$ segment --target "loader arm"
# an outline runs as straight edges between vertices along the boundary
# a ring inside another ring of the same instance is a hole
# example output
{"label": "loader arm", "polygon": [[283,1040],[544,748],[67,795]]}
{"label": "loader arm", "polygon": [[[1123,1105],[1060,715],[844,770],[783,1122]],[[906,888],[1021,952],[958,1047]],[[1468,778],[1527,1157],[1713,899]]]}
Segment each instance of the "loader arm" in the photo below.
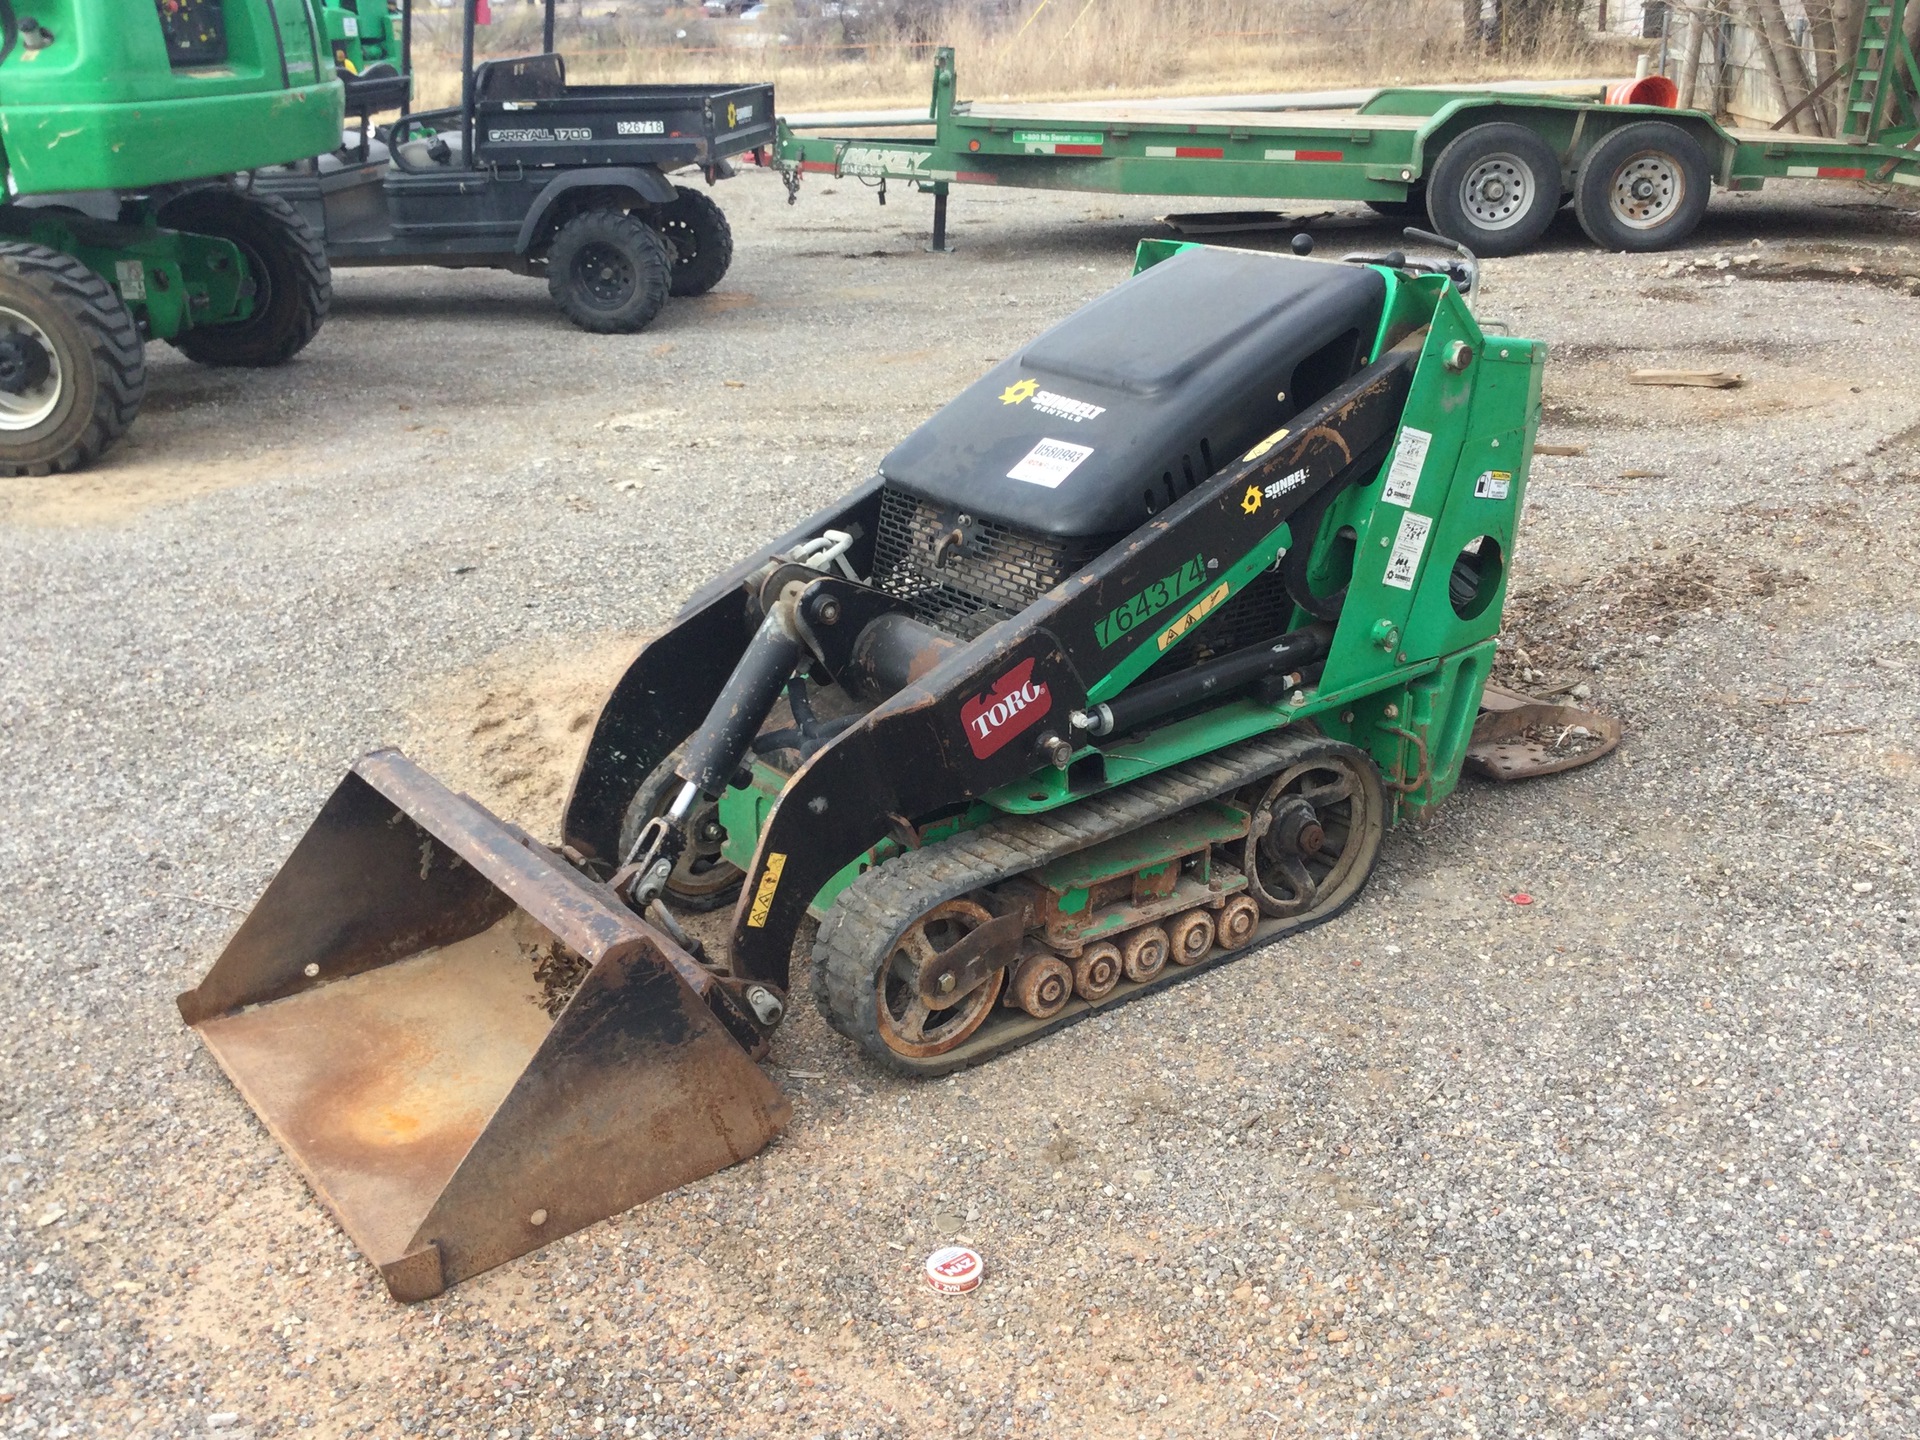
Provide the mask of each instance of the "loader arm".
{"label": "loader arm", "polygon": [[693,594],[666,631],[644,646],[605,700],[563,808],[562,835],[565,844],[587,859],[614,864],[625,809],[643,780],[697,726],[725,685],[753,635],[753,623],[746,610],[746,582],[776,556],[827,528],[858,531],[852,559],[863,564],[871,550],[872,515],[881,481],[877,475],[786,534],[755,551]]}

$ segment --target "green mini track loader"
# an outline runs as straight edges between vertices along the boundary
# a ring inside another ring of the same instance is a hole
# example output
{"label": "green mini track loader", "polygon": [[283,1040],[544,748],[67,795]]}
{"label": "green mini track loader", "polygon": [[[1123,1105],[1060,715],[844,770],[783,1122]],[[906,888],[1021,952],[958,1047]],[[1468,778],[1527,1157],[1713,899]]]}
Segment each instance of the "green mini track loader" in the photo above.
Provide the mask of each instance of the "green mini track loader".
{"label": "green mini track loader", "polygon": [[[786,1102],[758,1067],[795,992],[789,960],[811,914],[811,999],[872,1062],[911,1075],[942,1075],[1210,971],[1279,964],[1270,949],[1355,903],[1394,824],[1423,816],[1452,793],[1471,750],[1501,779],[1570,762],[1538,751],[1540,734],[1607,732],[1585,713],[1482,715],[1541,405],[1542,345],[1483,331],[1462,299],[1472,261],[1360,255],[1341,262],[1147,241],[1136,276],[1000,362],[884,457],[872,478],[699,589],[608,695],[572,789],[558,849],[539,844],[388,750],[359,760],[181,1011],[402,1298],[416,1298],[756,1152],[785,1124]],[[730,938],[694,939],[686,917],[731,906]]]}
{"label": "green mini track loader", "polygon": [[206,365],[262,366],[282,363],[310,341],[329,308],[331,275],[317,239],[286,202],[240,189],[224,177],[330,150],[342,140],[343,92],[311,0],[32,0],[0,0],[0,129],[7,186],[0,221],[0,476],[72,470],[95,459],[131,424],[145,390],[144,340],[161,338]]}

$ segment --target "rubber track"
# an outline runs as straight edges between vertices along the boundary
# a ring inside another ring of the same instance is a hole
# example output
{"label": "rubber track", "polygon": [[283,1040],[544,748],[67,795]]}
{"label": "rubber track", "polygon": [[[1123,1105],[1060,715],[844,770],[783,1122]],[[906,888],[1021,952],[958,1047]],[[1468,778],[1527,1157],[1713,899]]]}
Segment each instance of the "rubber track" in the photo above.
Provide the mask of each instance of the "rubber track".
{"label": "rubber track", "polygon": [[[873,983],[881,963],[908,922],[944,901],[1014,877],[1069,854],[1245,786],[1329,745],[1322,736],[1303,733],[1257,738],[1042,815],[1005,817],[871,868],[841,892],[820,927],[814,949],[814,994],[829,1023],[873,1058],[908,1074],[937,1075],[983,1060],[1095,1011],[1076,1007],[1050,1023],[1023,1025],[1001,1045],[981,1045],[981,1038],[1003,1021],[997,1011],[974,1037],[948,1054],[922,1061],[907,1061],[887,1047],[877,1031]],[[1134,993],[1144,994],[1162,984],[1209,967],[1205,962],[1185,970],[1169,965],[1161,980]],[[1330,913],[1300,919],[1313,924]],[[1273,929],[1306,928],[1298,922]]]}
{"label": "rubber track", "polygon": [[0,476],[43,475],[70,471],[91,463],[130,427],[141,406],[146,386],[144,346],[135,321],[116,290],[101,276],[72,255],[27,242],[0,241],[0,258],[13,260],[21,277],[39,276],[45,288],[88,332],[98,380],[92,418],[78,440],[62,455],[27,464],[0,462]]}

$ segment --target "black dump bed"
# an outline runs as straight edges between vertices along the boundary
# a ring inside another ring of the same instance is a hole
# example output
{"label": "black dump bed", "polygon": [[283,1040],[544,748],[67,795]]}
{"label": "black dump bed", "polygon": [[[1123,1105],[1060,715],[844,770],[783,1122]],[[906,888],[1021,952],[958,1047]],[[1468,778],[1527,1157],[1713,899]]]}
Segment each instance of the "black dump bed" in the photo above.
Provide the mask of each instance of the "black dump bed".
{"label": "black dump bed", "polygon": [[1363,363],[1377,333],[1386,287],[1380,274],[1367,267],[1208,247],[1180,251],[1088,305],[997,366],[891,451],[880,467],[890,483],[939,507],[1058,538],[1114,536],[1132,530],[1350,376]]}
{"label": "black dump bed", "polygon": [[668,171],[692,165],[704,166],[773,142],[775,137],[774,92],[770,84],[604,86],[567,84],[561,55],[547,54],[486,62],[475,69],[474,153],[479,163],[507,166],[653,165]]}

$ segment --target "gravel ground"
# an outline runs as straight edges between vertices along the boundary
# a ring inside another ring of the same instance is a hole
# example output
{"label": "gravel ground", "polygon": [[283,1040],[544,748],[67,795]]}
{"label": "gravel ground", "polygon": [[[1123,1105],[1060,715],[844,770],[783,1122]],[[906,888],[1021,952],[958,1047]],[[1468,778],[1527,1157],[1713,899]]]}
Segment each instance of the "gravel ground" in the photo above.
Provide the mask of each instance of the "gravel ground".
{"label": "gravel ground", "polygon": [[[1472,780],[1429,826],[1390,837],[1373,889],[1338,922],[953,1080],[907,1084],[859,1063],[802,1000],[770,1059],[797,1104],[792,1129],[760,1157],[412,1308],[393,1304],[174,1011],[355,753],[394,740],[535,830],[550,832],[581,724],[633,645],[702,576],[862,477],[889,444],[996,358],[1124,275],[1153,203],[964,191],[951,258],[921,252],[924,199],[811,183],[796,209],[758,173],[721,191],[742,240],[732,277],[637,338],[586,337],[560,322],[537,283],[499,274],[344,273],[330,325],[298,363],[273,374],[209,373],[155,347],[152,395],[129,443],[91,477],[0,488],[0,884],[0,1435],[897,1436],[1665,1435],[1855,1437],[1920,1434],[1914,847],[1920,468],[1914,217],[1834,186],[1718,200],[1698,245],[1677,257],[1602,257],[1564,216],[1542,254],[1491,265],[1483,313],[1552,342],[1544,439],[1586,449],[1536,464],[1505,669],[1538,689],[1580,682],[1631,726],[1618,755],[1581,773],[1506,789]],[[938,1298],[916,1276],[927,1249],[956,1233],[985,1252],[990,1275],[972,1297]],[[1635,366],[1725,367],[1747,377],[1732,391],[1629,388]],[[1361,227],[1326,244],[1386,244]]]}

